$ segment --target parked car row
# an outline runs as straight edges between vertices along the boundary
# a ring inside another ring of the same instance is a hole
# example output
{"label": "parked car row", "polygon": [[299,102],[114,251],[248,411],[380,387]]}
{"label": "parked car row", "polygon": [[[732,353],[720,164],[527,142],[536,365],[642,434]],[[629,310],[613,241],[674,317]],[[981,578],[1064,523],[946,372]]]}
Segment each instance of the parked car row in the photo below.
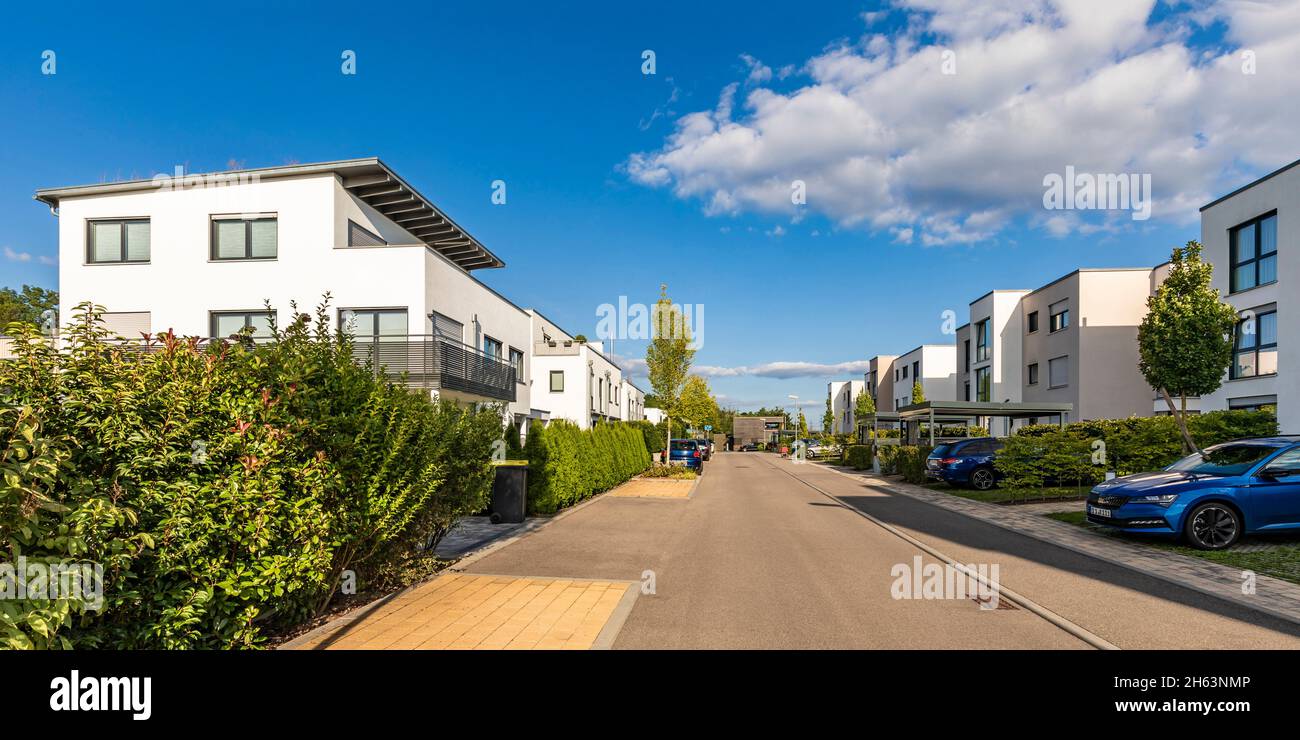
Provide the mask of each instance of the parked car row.
{"label": "parked car row", "polygon": [[704,463],[710,459],[714,448],[714,443],[710,440],[702,439],[671,439],[669,447],[669,457],[666,464],[684,466],[701,472]]}

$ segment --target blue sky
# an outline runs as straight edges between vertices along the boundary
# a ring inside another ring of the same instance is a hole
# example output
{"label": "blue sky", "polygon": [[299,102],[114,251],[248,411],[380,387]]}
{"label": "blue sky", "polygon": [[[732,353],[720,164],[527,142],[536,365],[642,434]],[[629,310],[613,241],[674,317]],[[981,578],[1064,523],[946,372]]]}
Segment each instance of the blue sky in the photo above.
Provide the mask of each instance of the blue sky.
{"label": "blue sky", "polygon": [[[1158,4],[1129,0],[1107,9],[1077,0],[1008,0],[1003,14],[970,0],[902,0],[897,3],[567,3],[555,8],[534,2],[385,4],[370,11],[353,3],[223,3],[220,12],[173,4],[144,5],[127,13],[103,5],[13,6],[0,32],[0,213],[8,227],[0,240],[0,284],[56,286],[56,219],[31,197],[34,189],[170,173],[179,165],[195,172],[378,155],[508,262],[507,268],[475,274],[522,306],[535,306],[574,332],[594,333],[597,306],[619,300],[652,303],[663,281],[676,301],[705,305],[705,343],[695,359],[725,403],[743,408],[784,402],[788,393],[821,403],[828,379],[861,375],[850,363],[943,340],[941,316],[993,288],[1034,288],[1078,267],[1154,265],[1197,232],[1196,205],[1300,156],[1294,123],[1297,17],[1292,2],[1273,16],[1242,2]],[[1126,213],[1044,212],[1042,178],[1070,164],[1082,171],[1151,173],[1157,198],[1151,220],[1134,222]],[[808,204],[788,204],[788,182],[806,181]],[[1259,68],[1248,76],[1238,69],[1244,49],[1255,50]],[[339,73],[344,49],[357,52],[357,75]],[[492,205],[491,182],[506,181],[508,204]],[[956,75],[939,76],[943,50],[955,52]],[[45,49],[56,52],[57,74],[40,74]],[[642,75],[642,50],[655,51],[656,75]],[[641,357],[640,343],[622,342],[618,355]],[[794,372],[771,365],[802,362]]]}

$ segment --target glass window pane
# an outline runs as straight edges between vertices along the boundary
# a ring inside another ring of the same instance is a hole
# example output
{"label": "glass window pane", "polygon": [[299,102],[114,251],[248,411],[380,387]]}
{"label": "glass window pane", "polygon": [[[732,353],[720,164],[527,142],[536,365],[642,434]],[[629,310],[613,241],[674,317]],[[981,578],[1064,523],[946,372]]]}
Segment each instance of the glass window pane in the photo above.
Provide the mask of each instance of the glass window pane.
{"label": "glass window pane", "polygon": [[1277,313],[1267,313],[1258,317],[1258,329],[1259,343],[1263,345],[1273,344],[1277,343]]}
{"label": "glass window pane", "polygon": [[1232,288],[1235,292],[1255,287],[1255,264],[1251,263],[1246,265],[1235,268],[1233,272]]}
{"label": "glass window pane", "polygon": [[99,262],[106,261],[121,261],[121,224],[117,222],[93,224],[93,261]]}
{"label": "glass window pane", "polygon": [[1238,324],[1236,333],[1237,337],[1236,346],[1240,349],[1254,348],[1256,345],[1256,340],[1258,336],[1258,321],[1254,322],[1244,321]]}
{"label": "glass window pane", "polygon": [[218,221],[216,225],[217,253],[216,257],[220,259],[237,258],[242,258],[246,256],[245,239],[245,226],[243,221]]}
{"label": "glass window pane", "polygon": [[378,333],[382,336],[394,336],[404,339],[408,329],[406,312],[388,311],[378,313]]}
{"label": "glass window pane", "polygon": [[1255,224],[1239,228],[1236,233],[1236,261],[1239,262],[1252,259],[1255,255]]}
{"label": "glass window pane", "polygon": [[258,337],[267,337],[271,335],[271,315],[267,313],[262,312],[249,315],[249,325],[253,327],[253,336]]}
{"label": "glass window pane", "polygon": [[1057,358],[1049,361],[1049,385],[1053,387],[1063,386],[1068,384],[1069,375],[1068,358]]}
{"label": "glass window pane", "polygon": [[1266,349],[1259,352],[1258,362],[1258,366],[1257,370],[1259,374],[1273,374],[1277,372],[1277,349]]}
{"label": "glass window pane", "polygon": [[1258,264],[1259,266],[1259,284],[1265,284],[1277,281],[1276,264],[1277,257],[1275,253],[1274,255],[1260,259]]}
{"label": "glass window pane", "polygon": [[564,379],[562,371],[551,371],[550,376],[550,390],[556,392],[561,392],[564,388]]}
{"label": "glass window pane", "polygon": [[246,323],[243,314],[219,314],[215,316],[215,333],[218,338],[225,338],[232,334],[240,332]]}
{"label": "glass window pane", "polygon": [[1244,352],[1237,354],[1236,365],[1234,375],[1236,377],[1249,377],[1255,375],[1255,353],[1253,352]]}
{"label": "glass window pane", "polygon": [[1277,224],[1276,216],[1272,216],[1262,221],[1259,226],[1260,232],[1260,245],[1259,254],[1267,254],[1276,252],[1277,246],[1277,238],[1276,234]]}
{"label": "glass window pane", "polygon": [[273,219],[255,221],[250,224],[252,257],[264,258],[277,257],[277,220]]}
{"label": "glass window pane", "polygon": [[133,222],[125,224],[127,245],[127,259],[134,261],[148,261],[150,257],[150,222]]}
{"label": "glass window pane", "polygon": [[340,330],[351,335],[355,335],[362,321],[358,314],[359,312],[347,309],[340,311]]}

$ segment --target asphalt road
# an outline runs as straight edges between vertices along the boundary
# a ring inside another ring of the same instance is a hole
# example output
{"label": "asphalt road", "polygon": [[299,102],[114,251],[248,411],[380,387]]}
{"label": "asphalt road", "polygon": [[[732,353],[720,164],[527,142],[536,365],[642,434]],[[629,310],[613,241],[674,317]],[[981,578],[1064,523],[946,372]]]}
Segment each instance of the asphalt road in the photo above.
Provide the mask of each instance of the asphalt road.
{"label": "asphalt road", "polygon": [[1300,627],[906,497],[878,490],[814,464],[796,465],[766,453],[720,453],[715,455],[691,500],[664,500],[605,497],[469,565],[469,573],[646,580],[653,575],[654,594],[641,594],[615,643],[615,648],[1041,648],[1094,649],[1089,643],[1026,608],[984,609],[971,598],[894,598],[897,567],[940,562],[914,545],[801,482],[806,481],[962,563],[998,566],[1000,583],[1067,621],[1121,648],[1300,648]]}

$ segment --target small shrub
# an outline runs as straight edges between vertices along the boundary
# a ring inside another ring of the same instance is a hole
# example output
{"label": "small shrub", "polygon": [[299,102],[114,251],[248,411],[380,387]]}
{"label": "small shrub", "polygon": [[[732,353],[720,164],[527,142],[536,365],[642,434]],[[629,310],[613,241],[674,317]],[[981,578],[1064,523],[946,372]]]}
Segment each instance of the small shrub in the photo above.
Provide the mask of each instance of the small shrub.
{"label": "small shrub", "polygon": [[864,470],[872,468],[872,445],[851,445],[845,448],[843,459],[844,463],[856,470]]}

